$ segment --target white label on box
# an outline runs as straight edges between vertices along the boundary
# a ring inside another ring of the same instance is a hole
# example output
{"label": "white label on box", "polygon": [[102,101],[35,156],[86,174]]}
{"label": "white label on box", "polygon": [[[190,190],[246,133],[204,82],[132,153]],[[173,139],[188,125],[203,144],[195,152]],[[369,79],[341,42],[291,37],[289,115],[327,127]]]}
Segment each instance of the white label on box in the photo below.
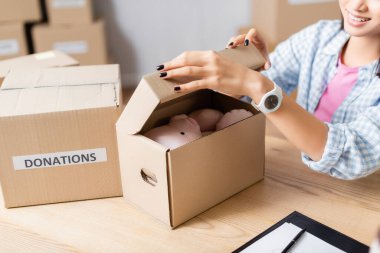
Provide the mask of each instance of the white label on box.
{"label": "white label on box", "polygon": [[307,4],[323,3],[330,2],[338,2],[335,0],[288,0],[288,3],[292,5]]}
{"label": "white label on box", "polygon": [[68,54],[84,54],[88,52],[88,45],[86,41],[69,41],[67,42],[58,42],[54,43],[53,48],[57,50],[61,51]]}
{"label": "white label on box", "polygon": [[43,60],[50,59],[55,57],[55,53],[54,52],[50,52],[51,51],[47,52],[44,52],[36,54],[33,56],[37,59],[35,60]]}
{"label": "white label on box", "polygon": [[53,0],[52,5],[53,8],[81,8],[85,6],[86,0]]}
{"label": "white label on box", "polygon": [[12,157],[13,161],[13,165],[15,170],[21,170],[43,168],[73,165],[106,162],[107,158],[106,148],[96,148],[98,149],[82,150],[72,151],[51,153],[30,155],[22,156],[18,156]]}
{"label": "white label on box", "polygon": [[20,47],[17,39],[8,39],[4,40],[0,40],[0,56],[5,56],[19,53],[20,49]]}

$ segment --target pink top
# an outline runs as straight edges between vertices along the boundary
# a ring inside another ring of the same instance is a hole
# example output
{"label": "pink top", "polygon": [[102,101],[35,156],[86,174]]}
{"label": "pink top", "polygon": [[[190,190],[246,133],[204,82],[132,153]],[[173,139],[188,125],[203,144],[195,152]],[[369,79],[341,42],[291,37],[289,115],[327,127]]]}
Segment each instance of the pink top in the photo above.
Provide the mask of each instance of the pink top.
{"label": "pink top", "polygon": [[336,74],[328,85],[325,91],[320,99],[319,103],[313,115],[323,122],[331,122],[332,117],[334,113],[348,95],[352,89],[356,82],[358,78],[359,67],[349,67],[343,64],[340,57]]}

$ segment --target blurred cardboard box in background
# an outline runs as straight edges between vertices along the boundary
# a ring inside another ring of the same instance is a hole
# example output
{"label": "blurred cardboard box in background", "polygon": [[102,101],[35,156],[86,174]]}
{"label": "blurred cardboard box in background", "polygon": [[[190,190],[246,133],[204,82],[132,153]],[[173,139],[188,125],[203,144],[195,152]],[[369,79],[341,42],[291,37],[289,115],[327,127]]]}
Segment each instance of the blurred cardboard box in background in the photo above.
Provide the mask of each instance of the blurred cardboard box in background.
{"label": "blurred cardboard box in background", "polygon": [[77,60],[82,65],[106,64],[108,62],[106,49],[106,45],[104,31],[104,23],[102,19],[90,24],[80,24],[67,26],[65,25],[36,25],[32,31],[36,53],[38,52],[55,49],[67,53]]}
{"label": "blurred cardboard box in background", "polygon": [[6,207],[14,207],[89,199],[118,196],[122,195],[115,128],[115,124],[121,112],[120,74],[118,65],[105,65],[101,66],[90,66],[58,68],[12,70],[6,77],[0,91],[0,151],[0,180]]}
{"label": "blurred cardboard box in background", "polygon": [[21,22],[19,23],[0,23],[0,60],[24,55],[28,54],[27,46],[26,42],[24,26]]}
{"label": "blurred cardboard box in background", "polygon": [[74,59],[66,54],[59,51],[47,51],[44,52],[28,55],[0,61],[0,87],[1,87],[3,80],[8,73],[13,69],[17,69],[21,68],[23,69],[40,68],[57,67],[72,66],[76,66],[80,64]]}
{"label": "blurred cardboard box in background", "polygon": [[322,19],[341,19],[341,14],[338,1],[334,0],[252,0],[252,27],[256,28],[263,35],[267,42],[269,49],[273,49],[278,43],[286,39],[291,35],[312,24]]}
{"label": "blurred cardboard box in background", "polygon": [[47,11],[48,15],[49,22],[51,25],[64,24],[89,24],[93,22],[92,5],[92,0],[46,0]]}
{"label": "blurred cardboard box in background", "polygon": [[0,0],[0,22],[8,21],[29,22],[33,22],[40,21],[42,17],[40,7],[40,0]]}

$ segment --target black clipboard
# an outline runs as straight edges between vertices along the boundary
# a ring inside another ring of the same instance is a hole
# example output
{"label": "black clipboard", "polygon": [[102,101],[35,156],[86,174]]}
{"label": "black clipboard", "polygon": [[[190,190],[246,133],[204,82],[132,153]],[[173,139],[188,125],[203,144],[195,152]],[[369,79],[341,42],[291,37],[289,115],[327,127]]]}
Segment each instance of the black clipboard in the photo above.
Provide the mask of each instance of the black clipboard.
{"label": "black clipboard", "polygon": [[288,222],[298,226],[298,227],[307,229],[307,232],[336,247],[348,253],[369,253],[369,248],[368,246],[345,235],[333,229],[310,218],[296,211],[295,211],[289,215],[269,228],[240,247],[231,253],[238,253],[240,252],[258,240],[271,232],[276,229],[284,223]]}

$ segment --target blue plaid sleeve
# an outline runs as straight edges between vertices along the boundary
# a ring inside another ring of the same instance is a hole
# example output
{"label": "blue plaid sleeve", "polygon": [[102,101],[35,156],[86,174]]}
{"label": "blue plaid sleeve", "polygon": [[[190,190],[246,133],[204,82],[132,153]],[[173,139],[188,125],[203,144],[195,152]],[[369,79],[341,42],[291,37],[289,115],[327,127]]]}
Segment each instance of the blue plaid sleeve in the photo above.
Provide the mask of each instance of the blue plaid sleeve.
{"label": "blue plaid sleeve", "polygon": [[[271,64],[271,68],[260,73],[267,77],[281,87],[285,93],[289,95],[298,85],[302,62],[310,58],[307,54],[311,50],[307,49],[314,44],[312,41],[318,29],[319,23],[310,26],[293,35],[288,39],[280,43],[276,48],[269,56]],[[248,96],[243,96],[242,100],[249,103],[253,100]]]}
{"label": "blue plaid sleeve", "polygon": [[[377,67],[377,60],[360,68],[358,80],[350,94],[334,114],[331,123],[326,123],[329,129],[327,140],[322,158],[318,161],[314,161],[303,153],[302,158],[303,162],[315,171],[326,173],[338,178],[350,180],[367,176],[380,168],[380,80],[375,74]],[[340,20],[323,20],[302,30],[280,44],[270,56],[272,66],[269,70],[262,73],[281,87],[288,94],[298,87],[297,101],[306,111],[313,114],[326,87],[335,73],[340,52],[350,36],[342,29]],[[245,97],[246,102],[250,102],[249,97]]]}
{"label": "blue plaid sleeve", "polygon": [[271,63],[271,68],[261,73],[272,80],[283,89],[284,92],[289,95],[298,85],[302,64],[310,58],[310,50],[314,43],[313,42],[314,37],[317,33],[319,23],[310,26],[293,35],[283,42],[278,45],[274,51],[269,56]]}
{"label": "blue plaid sleeve", "polygon": [[342,179],[350,180],[364,177],[376,171],[380,166],[380,104],[369,108],[355,120],[349,123],[340,123],[334,124],[326,123],[329,129],[327,141],[322,158],[318,161],[312,161],[304,152],[302,155],[303,162],[313,170],[329,174],[332,176]]}

